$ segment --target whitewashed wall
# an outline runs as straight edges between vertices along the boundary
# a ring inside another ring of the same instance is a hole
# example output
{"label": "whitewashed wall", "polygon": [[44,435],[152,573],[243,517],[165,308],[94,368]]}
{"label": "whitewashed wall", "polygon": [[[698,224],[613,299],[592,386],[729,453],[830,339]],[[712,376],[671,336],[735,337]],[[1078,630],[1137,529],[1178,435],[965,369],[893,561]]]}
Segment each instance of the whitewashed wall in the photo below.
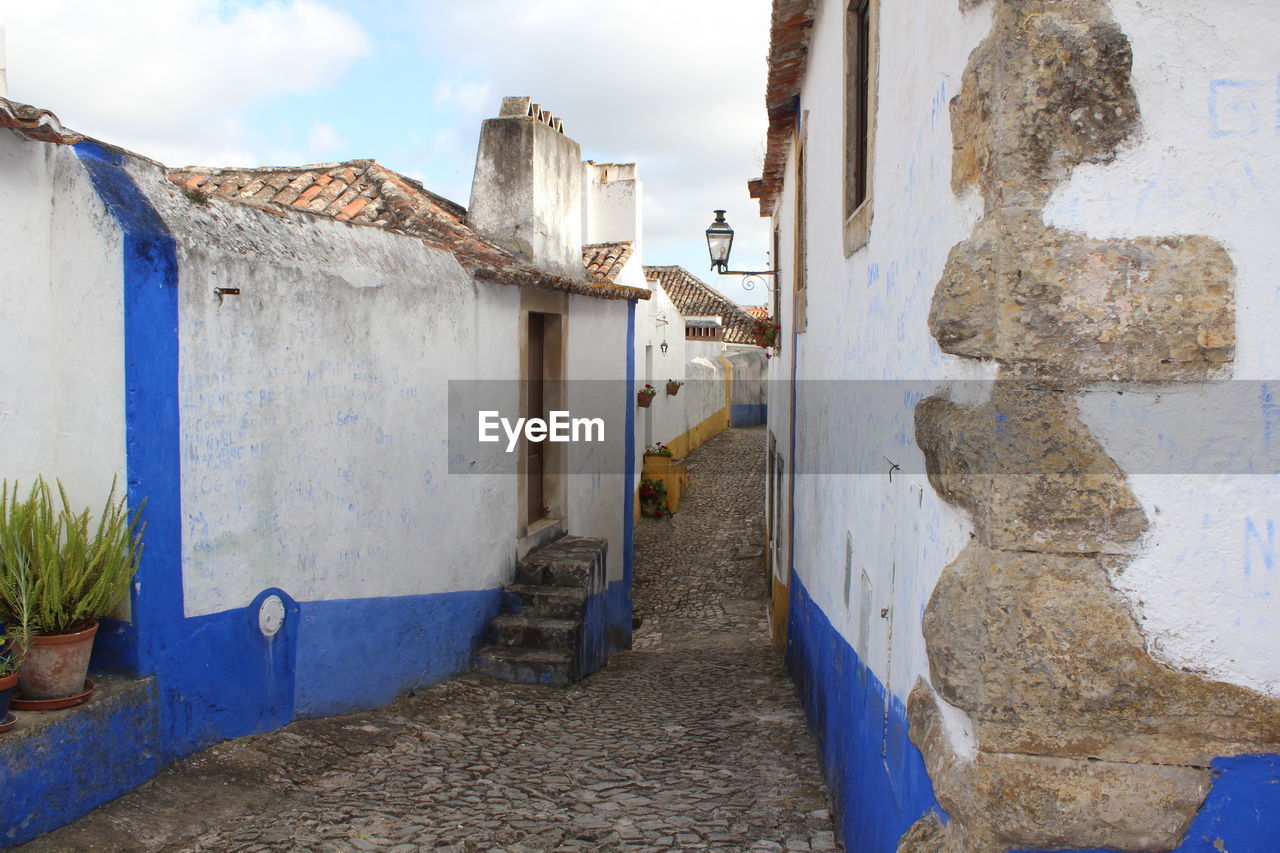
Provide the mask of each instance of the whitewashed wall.
{"label": "whitewashed wall", "polygon": [[[808,331],[800,336],[799,379],[928,379],[989,377],[988,368],[941,354],[926,325],[930,300],[950,247],[967,236],[982,209],[976,193],[957,200],[949,188],[952,141],[946,104],[956,95],[968,54],[988,32],[991,12],[986,7],[962,14],[950,0],[881,5],[880,81],[873,181],[874,217],[869,245],[845,260],[836,223],[843,220],[841,183],[824,177],[842,175],[842,108],[842,2],[820,3],[801,108],[808,112]],[[1113,0],[1113,11],[1134,46],[1134,82],[1143,119],[1142,134],[1111,164],[1081,166],[1049,202],[1046,221],[1094,237],[1205,234],[1225,244],[1237,266],[1238,349],[1230,376],[1258,380],[1275,377],[1280,360],[1273,329],[1280,327],[1280,293],[1273,270],[1280,268],[1280,176],[1276,33],[1265,3]],[[825,614],[900,699],[927,669],[919,617],[940,572],[969,538],[965,515],[942,503],[921,473],[924,464],[914,443],[911,401],[896,408],[828,395],[807,400],[801,382],[796,494],[796,569]],[[1114,583],[1131,599],[1153,653],[1169,662],[1274,694],[1280,693],[1280,664],[1269,650],[1277,633],[1276,529],[1280,502],[1273,477],[1143,473],[1146,454],[1131,446],[1133,418],[1181,418],[1186,408],[1167,415],[1136,398],[1125,409],[1091,394],[1082,405],[1086,422],[1125,468],[1152,524],[1141,555]],[[784,305],[791,305],[794,161],[775,222],[781,228]],[[1206,406],[1199,411],[1200,428],[1183,432],[1186,442],[1210,441],[1225,421]],[[1275,421],[1271,399],[1260,392],[1246,417],[1260,435]],[[785,385],[772,389],[770,427],[786,447]],[[884,472],[859,476],[831,475],[861,441],[858,470]],[[770,366],[774,379],[790,374],[789,340]],[[845,603],[846,549],[852,554],[852,584]],[[903,466],[890,486],[885,458]]]}
{"label": "whitewashed wall", "polygon": [[[868,380],[957,378],[981,375],[972,364],[941,354],[926,325],[931,298],[951,246],[966,236],[982,211],[978,197],[957,200],[950,189],[951,138],[947,105],[958,89],[968,54],[987,33],[989,12],[960,13],[953,0],[881,4],[879,92],[873,178],[874,214],[869,245],[845,259],[839,223],[843,222],[843,2],[823,0],[815,22],[800,110],[807,112],[807,187],[808,327],[798,341],[797,455],[787,463],[796,471],[794,564],[805,586],[836,629],[900,700],[928,669],[919,617],[940,572],[969,539],[968,519],[939,499],[922,473],[896,473],[890,483],[886,457],[908,472],[924,472],[923,460],[914,441],[914,399],[886,399]],[[782,239],[784,329],[791,329],[795,173],[793,161],[777,219]],[[787,448],[785,385],[779,384],[770,399],[771,425],[783,449]],[[790,378],[791,341],[785,339],[781,356],[770,361],[774,378]],[[807,380],[845,379],[840,385],[805,385]]]}
{"label": "whitewashed wall", "polygon": [[[1274,4],[1263,0],[1165,0],[1157,5],[1133,0],[1112,0],[1113,13],[1133,44],[1133,81],[1142,118],[1142,132],[1111,164],[1083,166],[1055,193],[1046,211],[1047,222],[1098,237],[1204,234],[1222,243],[1236,264],[1237,346],[1235,363],[1225,376],[1253,381],[1280,377],[1280,293],[1275,272],[1280,266],[1280,63],[1275,47],[1280,31]],[[1151,524],[1143,554],[1114,582],[1131,600],[1152,652],[1167,662],[1280,696],[1280,658],[1273,652],[1280,629],[1275,527],[1280,516],[1280,493],[1274,476],[1222,476],[1210,470],[1152,473],[1142,448],[1131,445],[1135,422],[1147,421],[1145,435],[1177,434],[1186,450],[1182,462],[1195,462],[1194,448],[1221,445],[1224,434],[1244,434],[1251,453],[1267,448],[1276,408],[1261,385],[1241,386],[1247,397],[1240,407],[1225,412],[1209,398],[1188,407],[1149,395],[1132,396],[1119,408],[1115,400],[1091,394],[1083,408],[1087,423],[1126,470]]]}
{"label": "whitewashed wall", "polygon": [[[618,453],[626,436],[605,435],[605,444],[569,444],[567,465],[568,531],[574,535],[609,539],[607,577],[610,583],[622,579],[625,555],[622,546],[626,519],[623,502],[626,486]],[[601,388],[610,399],[605,403],[621,410],[629,404],[622,379],[626,374],[627,309],[625,303],[574,295],[569,302],[566,372],[571,394],[576,390],[591,397],[592,405],[600,405]],[[581,409],[571,397],[568,408],[576,414]],[[624,419],[616,417],[609,422],[621,425]],[[573,380],[590,380],[589,384],[577,385]]]}
{"label": "whitewashed wall", "polygon": [[73,150],[67,146],[33,142],[7,130],[0,130],[0,237],[4,258],[0,289],[0,479],[19,480],[25,490],[37,475],[61,478],[76,509],[88,506],[99,512],[115,474],[120,478],[117,496],[123,496],[125,467],[123,291],[122,239]]}
{"label": "whitewashed wall", "polygon": [[[514,558],[516,482],[512,475],[449,475],[447,438],[447,379],[517,377],[517,290],[474,283],[449,255],[404,235],[299,214],[283,218],[229,202],[191,203],[154,168],[135,165],[135,179],[167,220],[177,240],[180,269],[180,382],[185,608],[188,617],[246,605],[265,587],[277,586],[302,601],[405,595],[492,588],[507,581]],[[240,296],[216,297],[216,287],[240,288]]]}

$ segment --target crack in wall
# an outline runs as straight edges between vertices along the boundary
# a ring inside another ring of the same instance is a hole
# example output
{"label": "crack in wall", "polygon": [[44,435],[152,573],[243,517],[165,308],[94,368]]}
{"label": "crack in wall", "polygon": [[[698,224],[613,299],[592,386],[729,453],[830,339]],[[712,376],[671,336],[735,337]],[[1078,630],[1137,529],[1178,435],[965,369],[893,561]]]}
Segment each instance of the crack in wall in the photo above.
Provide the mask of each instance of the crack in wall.
{"label": "crack in wall", "polygon": [[[932,685],[920,679],[908,700],[911,737],[921,750],[949,824],[929,814],[901,839],[900,851],[994,853],[1017,847],[1168,851],[1178,844],[1210,788],[1213,757],[1280,750],[1280,700],[1169,668],[1151,657],[1129,607],[1109,579],[1129,561],[1149,523],[1123,472],[1082,422],[1073,399],[1091,382],[1205,379],[1221,373],[1233,361],[1235,339],[1234,266],[1224,247],[1207,237],[1191,235],[1099,240],[1044,224],[1043,208],[1052,191],[1081,163],[1108,162],[1139,127],[1130,45],[1104,0],[998,0],[991,30],[969,59],[960,95],[952,101],[953,190],[979,189],[986,211],[969,238],[953,248],[933,301],[929,327],[945,353],[997,362],[1000,374],[989,401],[974,407],[931,396],[916,407],[916,430],[932,486],[945,500],[969,511],[975,538],[945,570],[925,611],[924,628]],[[957,755],[943,726],[941,701],[968,713],[978,746],[972,761]],[[982,0],[960,0],[966,10]]]}

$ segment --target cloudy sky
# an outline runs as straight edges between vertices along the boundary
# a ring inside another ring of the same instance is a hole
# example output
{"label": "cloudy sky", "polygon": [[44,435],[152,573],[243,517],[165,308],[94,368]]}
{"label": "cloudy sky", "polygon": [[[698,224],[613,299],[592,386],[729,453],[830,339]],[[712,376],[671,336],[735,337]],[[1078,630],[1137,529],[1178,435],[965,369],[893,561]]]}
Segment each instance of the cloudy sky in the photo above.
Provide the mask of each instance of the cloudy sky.
{"label": "cloudy sky", "polygon": [[760,174],[765,128],[763,103],[769,0],[364,0],[0,0],[0,20],[7,30],[9,97],[52,109],[67,126],[173,165],[281,165],[370,157],[422,181],[432,190],[466,205],[480,121],[496,114],[502,95],[528,95],[561,118],[589,160],[638,163],[646,188],[646,264],[679,263],[740,301],[758,305],[766,300],[709,273],[703,232],[717,207],[725,207],[736,232],[733,266],[751,268],[768,263],[766,230],[744,182]]}

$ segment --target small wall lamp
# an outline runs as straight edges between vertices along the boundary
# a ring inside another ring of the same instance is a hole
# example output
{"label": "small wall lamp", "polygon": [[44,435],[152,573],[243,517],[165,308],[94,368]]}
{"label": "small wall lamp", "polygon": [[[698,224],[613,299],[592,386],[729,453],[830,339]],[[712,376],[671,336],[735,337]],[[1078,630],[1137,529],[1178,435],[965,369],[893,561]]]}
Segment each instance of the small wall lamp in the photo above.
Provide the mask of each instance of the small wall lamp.
{"label": "small wall lamp", "polygon": [[759,270],[753,271],[731,270],[728,267],[734,232],[725,219],[725,210],[714,210],[715,220],[706,230],[706,235],[711,262],[711,269],[722,275],[740,275],[745,277],[742,283],[743,289],[750,290],[755,286],[751,278],[759,278],[769,292],[776,290],[763,280],[765,276],[777,276],[777,270]]}

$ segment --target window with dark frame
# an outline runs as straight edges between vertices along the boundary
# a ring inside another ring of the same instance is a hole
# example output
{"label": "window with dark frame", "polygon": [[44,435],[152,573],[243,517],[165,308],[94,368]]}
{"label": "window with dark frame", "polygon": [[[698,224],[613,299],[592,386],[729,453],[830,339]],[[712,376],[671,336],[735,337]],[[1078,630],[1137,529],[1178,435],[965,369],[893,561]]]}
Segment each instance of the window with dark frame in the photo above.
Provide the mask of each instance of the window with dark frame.
{"label": "window with dark frame", "polygon": [[846,146],[845,217],[851,217],[867,198],[870,133],[870,0],[851,0],[846,13],[846,90],[845,131]]}

